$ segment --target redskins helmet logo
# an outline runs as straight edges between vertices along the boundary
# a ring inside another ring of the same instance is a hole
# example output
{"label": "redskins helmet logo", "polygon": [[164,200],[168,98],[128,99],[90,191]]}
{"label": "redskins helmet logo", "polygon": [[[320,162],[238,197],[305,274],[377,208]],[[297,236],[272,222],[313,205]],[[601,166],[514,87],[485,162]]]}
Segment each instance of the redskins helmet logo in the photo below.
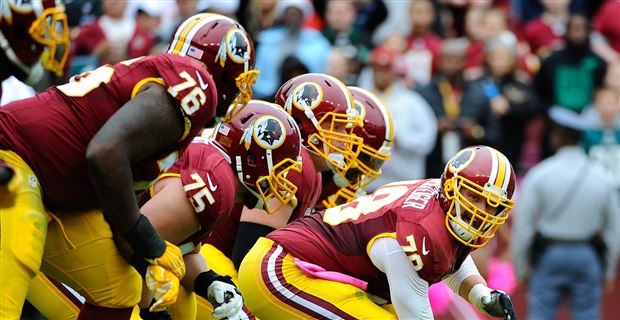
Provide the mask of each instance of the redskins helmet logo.
{"label": "redskins helmet logo", "polygon": [[466,149],[464,150],[463,150],[452,159],[448,165],[451,172],[456,173],[457,173],[464,169],[472,162],[475,157],[475,153],[474,150],[470,149]]}
{"label": "redskins helmet logo", "polygon": [[280,120],[272,116],[267,116],[260,117],[255,123],[255,128],[253,132],[253,136],[256,143],[265,149],[275,149],[282,145],[284,141],[286,136],[286,132],[283,124]]}
{"label": "redskins helmet logo", "polygon": [[289,96],[289,99],[292,99],[292,104],[297,108],[303,111],[307,109],[311,110],[317,107],[322,100],[323,96],[323,92],[320,86],[313,82],[304,82],[296,87],[293,91],[292,95]]}
{"label": "redskins helmet logo", "polygon": [[245,34],[239,29],[232,29],[227,32],[225,37],[223,38],[217,55],[216,54],[215,62],[219,62],[223,68],[228,57],[234,62],[240,64],[245,62],[246,58],[250,56],[250,52],[251,48]]}
{"label": "redskins helmet logo", "polygon": [[354,108],[353,115],[359,116],[362,120],[366,120],[365,119],[366,112],[365,107],[360,101],[356,100],[354,100],[353,110]]}

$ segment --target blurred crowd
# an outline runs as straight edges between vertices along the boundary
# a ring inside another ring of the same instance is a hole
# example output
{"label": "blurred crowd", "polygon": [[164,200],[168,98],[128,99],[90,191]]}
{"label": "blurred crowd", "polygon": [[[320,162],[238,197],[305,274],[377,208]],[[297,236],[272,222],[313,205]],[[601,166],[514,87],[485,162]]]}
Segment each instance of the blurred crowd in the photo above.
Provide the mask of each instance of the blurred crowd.
{"label": "blurred crowd", "polygon": [[[51,84],[64,82],[71,76],[101,65],[164,51],[179,23],[197,12],[214,12],[230,16],[239,21],[253,37],[260,74],[254,88],[255,98],[273,101],[275,92],[284,82],[297,75],[310,72],[328,73],[349,85],[362,87],[375,93],[391,111],[395,135],[391,159],[384,164],[382,177],[375,182],[375,187],[389,182],[440,176],[449,157],[465,146],[483,144],[497,148],[507,156],[521,178],[530,168],[554,153],[548,139],[551,128],[547,112],[553,105],[577,113],[584,126],[580,146],[613,180],[616,194],[620,194],[620,0],[416,0],[412,1],[372,0],[333,1],[325,0],[180,0],[158,1],[136,0],[67,0],[66,4],[72,44],[64,79],[51,74],[35,89],[40,90]],[[482,273],[510,260],[507,229],[488,248],[477,253]],[[506,290],[515,289],[516,281],[504,284]],[[499,279],[506,280],[506,275],[495,275]]]}
{"label": "blurred crowd", "polygon": [[[384,175],[377,185],[390,181],[439,176],[448,157],[463,146],[483,144],[495,147],[508,156],[520,175],[533,165],[552,153],[547,142],[548,124],[545,115],[550,106],[557,105],[584,114],[594,132],[586,134],[584,147],[613,173],[620,176],[617,149],[600,147],[618,140],[620,73],[620,25],[615,17],[620,10],[620,2],[611,0],[588,1],[580,0],[442,0],[388,1],[366,0],[345,1],[277,0],[242,1],[184,0],[172,1],[116,0],[72,1],[66,2],[72,45],[65,77],[59,80],[51,75],[36,88],[43,89],[52,83],[63,83],[71,76],[104,64],[164,51],[179,23],[197,12],[215,12],[236,18],[253,36],[257,53],[256,67],[261,73],[254,87],[254,96],[259,99],[272,100],[276,89],[290,78],[302,73],[319,72],[333,75],[347,84],[370,89],[388,106],[394,116],[396,135],[393,159],[384,165]],[[401,170],[403,163],[411,163],[406,173]],[[601,134],[610,130],[616,134]]]}

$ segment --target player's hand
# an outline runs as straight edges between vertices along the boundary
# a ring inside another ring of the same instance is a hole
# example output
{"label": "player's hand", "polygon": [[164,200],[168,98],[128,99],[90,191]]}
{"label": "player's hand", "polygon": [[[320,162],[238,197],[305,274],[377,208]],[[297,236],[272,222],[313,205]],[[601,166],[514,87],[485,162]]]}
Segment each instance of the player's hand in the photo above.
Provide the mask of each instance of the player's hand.
{"label": "player's hand", "polygon": [[166,242],[166,249],[163,255],[157,258],[153,259],[146,259],[151,265],[155,265],[160,266],[164,268],[175,275],[178,279],[182,279],[185,275],[186,270],[183,258],[182,252],[179,247],[167,241]]}
{"label": "player's hand", "polygon": [[482,298],[482,307],[485,312],[492,316],[497,317],[503,317],[508,320],[517,320],[514,308],[509,295],[504,292],[500,290],[495,290],[491,292],[490,296],[486,296]]}
{"label": "player's hand", "polygon": [[224,281],[214,280],[208,288],[208,301],[212,304],[213,308],[212,317],[216,319],[221,319],[225,318],[229,320],[238,319],[240,318],[239,314],[242,310],[243,306],[243,297],[228,275],[222,279]]}
{"label": "player's hand", "polygon": [[174,304],[176,301],[179,290],[179,278],[162,266],[152,264],[147,267],[145,279],[148,288],[156,301],[149,309],[152,312],[161,311]]}

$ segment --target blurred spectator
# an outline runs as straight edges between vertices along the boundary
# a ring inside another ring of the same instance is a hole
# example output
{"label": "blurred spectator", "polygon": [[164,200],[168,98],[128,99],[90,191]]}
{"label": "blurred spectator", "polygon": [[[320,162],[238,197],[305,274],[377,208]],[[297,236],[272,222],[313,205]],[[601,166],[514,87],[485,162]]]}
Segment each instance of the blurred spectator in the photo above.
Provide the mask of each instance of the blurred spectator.
{"label": "blurred spectator", "polygon": [[65,11],[67,15],[68,24],[70,29],[75,29],[76,33],[71,35],[71,38],[74,39],[79,32],[79,27],[86,24],[90,23],[95,20],[98,16],[102,15],[101,2],[100,0],[85,0],[77,1],[73,0],[65,1]]}
{"label": "blurred spectator", "polygon": [[[282,86],[286,82],[291,79],[299,75],[305,74],[309,72],[308,68],[297,58],[293,56],[288,56],[283,60],[279,70],[280,78],[281,79],[278,88]],[[274,97],[270,97],[269,101],[274,101]]]}
{"label": "blurred spectator", "polygon": [[404,55],[404,62],[407,68],[406,75],[409,83],[414,83],[422,85],[427,84],[430,80],[433,72],[436,68],[438,58],[442,39],[436,35],[431,31],[431,27],[435,18],[435,11],[433,5],[430,0],[416,0],[411,3],[409,10],[411,27],[411,31],[407,38],[407,49]]}
{"label": "blurred spectator", "polygon": [[563,42],[563,38],[566,31],[566,25],[569,15],[569,8],[570,0],[540,0],[544,7],[544,12],[537,18],[527,24],[524,29],[524,37],[529,44],[532,51],[539,56],[544,57],[551,53],[551,51],[559,49]]}
{"label": "blurred spectator", "polygon": [[484,42],[486,37],[486,33],[483,28],[481,23],[487,11],[483,8],[475,7],[468,10],[465,16],[465,33],[469,41],[469,45],[466,56],[466,67],[480,66],[484,58]]}
{"label": "blurred spectator", "polygon": [[228,0],[224,1],[220,0],[199,0],[198,8],[202,11],[224,15],[230,17],[234,19],[236,18],[236,13],[240,6],[240,0]]}
{"label": "blurred spectator", "polygon": [[271,99],[281,82],[278,72],[283,60],[290,55],[295,56],[307,67],[310,72],[324,72],[328,56],[331,49],[329,42],[317,30],[302,28],[302,23],[312,12],[312,5],[307,0],[281,0],[276,4],[275,11],[276,15],[281,23],[276,26],[259,33],[256,60],[256,69],[261,70],[258,80],[254,86],[254,93],[257,98],[264,98]]}
{"label": "blurred spectator", "polygon": [[156,36],[160,26],[161,18],[161,13],[160,8],[152,6],[145,6],[140,8],[136,12],[136,22],[139,26],[153,35]]}
{"label": "blurred spectator", "polygon": [[529,171],[524,180],[514,218],[511,248],[518,277],[529,289],[528,303],[529,311],[528,319],[555,319],[561,302],[568,300],[573,319],[601,319],[600,306],[602,295],[602,286],[604,280],[610,293],[612,289],[620,246],[620,206],[617,193],[606,173],[591,162],[579,144],[583,124],[577,114],[564,108],[556,107],[550,109],[550,116],[555,123],[551,137],[556,154],[540,163]]}
{"label": "blurred spectator", "polygon": [[368,35],[373,35],[381,23],[386,19],[388,14],[386,5],[383,0],[358,0],[358,9],[357,16],[356,20],[354,24],[356,29],[362,30]]}
{"label": "blurred spectator", "polygon": [[609,62],[620,59],[620,22],[619,18],[620,10],[620,1],[614,0],[607,0],[600,9],[593,20],[593,28],[596,36],[600,37],[598,40],[595,36],[593,40],[593,49],[598,54]]}
{"label": "blurred spectator", "polygon": [[323,29],[323,34],[335,48],[340,48],[345,51],[348,57],[352,57],[361,64],[365,64],[368,60],[370,52],[372,46],[370,36],[364,30],[355,25],[357,10],[355,2],[351,1],[328,1],[326,5],[325,20],[325,26]]}
{"label": "blurred spectator", "polygon": [[239,21],[245,28],[247,32],[251,35],[255,42],[255,45],[258,38],[258,34],[263,30],[270,28],[275,24],[275,6],[278,1],[276,0],[248,0],[240,2],[240,8],[237,14]]}
{"label": "blurred spectator", "polygon": [[[485,49],[486,70],[484,76],[470,84],[465,91],[461,102],[464,116],[474,121],[474,126],[464,132],[464,145],[471,145],[482,144],[494,146],[506,155],[517,171],[525,132],[525,124],[535,113],[539,106],[539,102],[532,87],[519,78],[517,71],[518,60],[517,53],[517,38],[511,33],[506,31],[496,37],[488,40]],[[475,129],[478,125],[482,129]]]}
{"label": "blurred spectator", "polygon": [[392,114],[394,129],[394,138],[391,157],[382,167],[383,174],[369,186],[369,191],[389,182],[418,179],[423,178],[425,173],[425,158],[434,146],[436,133],[436,119],[430,106],[418,93],[410,91],[399,78],[395,69],[397,54],[381,46],[372,51],[370,64],[372,65],[373,77],[373,83],[369,90],[376,94]]}
{"label": "blurred spectator", "polygon": [[[555,52],[542,62],[541,69],[535,78],[535,87],[542,104],[545,109],[553,105],[557,105],[580,113],[583,108],[591,103],[594,89],[602,84],[606,67],[606,63],[590,50],[588,20],[582,15],[572,15],[567,22],[567,31],[565,37],[565,47]],[[544,128],[542,143],[542,156],[546,158],[550,153],[547,136],[549,129],[548,123]]]}
{"label": "blurred spectator", "polygon": [[[541,0],[510,0],[512,9],[514,10],[515,17],[524,23],[529,22],[539,17],[544,11],[544,7]],[[570,4],[569,8],[571,12],[583,12],[590,13],[595,12],[597,6],[602,0],[568,0]]]}
{"label": "blurred spectator", "polygon": [[442,44],[439,59],[439,70],[428,85],[418,87],[417,90],[429,104],[434,112],[437,120],[436,142],[433,149],[426,159],[426,177],[439,176],[443,171],[445,165],[452,155],[462,148],[459,128],[461,109],[461,97],[466,85],[463,75],[465,63],[465,54],[468,46],[468,42],[465,38],[445,40]]}
{"label": "blurred spectator", "polygon": [[607,68],[606,73],[604,80],[604,85],[613,89],[617,92],[620,92],[620,60],[610,64]]}
{"label": "blurred spectator", "polygon": [[342,49],[338,48],[334,48],[331,52],[328,59],[326,69],[326,73],[333,76],[347,85],[356,85],[356,74],[358,70],[357,62],[352,61],[356,59],[348,56],[348,52]]}
{"label": "blurred spectator", "polygon": [[135,18],[129,18],[125,16],[125,11],[127,3],[125,0],[102,0],[103,16],[91,23],[81,28],[79,34],[72,45],[72,51],[74,55],[94,55],[98,57],[99,64],[113,64],[123,60],[137,57],[147,55],[154,44],[155,40],[153,36],[146,30],[136,23]]}
{"label": "blurred spectator", "polygon": [[409,10],[411,5],[411,1],[383,1],[387,10],[387,17],[377,28],[372,35],[373,44],[379,44],[383,42],[386,37],[394,33],[405,34],[409,34],[411,26],[409,22],[410,17],[409,14]]}
{"label": "blurred spectator", "polygon": [[173,3],[175,3],[176,10],[174,10],[175,14],[173,14],[171,18],[166,20],[162,22],[161,26],[157,35],[160,41],[160,46],[164,49],[158,51],[165,51],[167,47],[174,35],[174,33],[183,21],[197,13],[198,13],[198,0],[177,0]]}
{"label": "blurred spectator", "polygon": [[592,160],[601,165],[612,179],[617,190],[620,191],[620,92],[610,87],[604,87],[597,90],[593,105],[584,111],[583,116],[588,128],[583,135],[583,145]]}

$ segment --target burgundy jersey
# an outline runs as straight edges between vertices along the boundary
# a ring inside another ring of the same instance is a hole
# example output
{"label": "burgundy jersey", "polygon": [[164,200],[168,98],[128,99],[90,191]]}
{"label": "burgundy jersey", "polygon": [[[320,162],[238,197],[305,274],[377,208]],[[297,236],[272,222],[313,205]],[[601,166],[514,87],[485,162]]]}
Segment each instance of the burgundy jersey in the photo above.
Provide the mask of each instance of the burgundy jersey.
{"label": "burgundy jersey", "polygon": [[322,177],[320,172],[315,167],[311,156],[305,148],[301,148],[302,172],[290,171],[287,177],[298,189],[295,195],[297,200],[297,204],[289,219],[290,222],[309,214],[318,202],[322,187]]}
{"label": "burgundy jersey", "polygon": [[216,88],[208,71],[197,61],[191,58],[164,54],[121,62],[114,66],[105,65],[93,71],[77,76],[67,84],[52,88],[31,98],[9,104],[0,109],[0,149],[9,149],[20,155],[34,171],[42,184],[45,205],[52,210],[63,211],[98,207],[98,203],[88,175],[85,153],[86,148],[93,137],[116,111],[136,95],[141,87],[150,81],[164,85],[176,101],[185,121],[185,133],[180,141],[132,165],[134,187],[138,190],[146,189],[155,178],[170,167],[193,138],[214,115],[217,102]]}
{"label": "burgundy jersey", "polygon": [[200,231],[189,237],[186,241],[192,241],[196,245],[204,239],[230,215],[233,210],[235,197],[237,178],[230,165],[216,147],[201,138],[195,138],[178,160],[163,176],[171,175],[180,176],[187,198],[194,208],[201,226]]}
{"label": "burgundy jersey", "polygon": [[[302,168],[302,172],[290,171],[287,177],[298,189],[295,195],[297,201],[297,205],[289,218],[289,222],[307,215],[316,203],[320,194],[321,186],[321,174],[316,169],[309,153],[303,148],[301,148]],[[214,246],[228,257],[232,257],[232,252],[243,207],[243,205],[239,205],[234,208],[233,212],[220,227],[217,228],[205,242]]]}
{"label": "burgundy jersey", "polygon": [[347,204],[329,209],[323,212],[300,219],[283,228],[270,233],[268,237],[279,244],[294,256],[302,260],[319,265],[327,270],[347,274],[368,282],[368,291],[385,299],[390,299],[387,277],[373,265],[369,257],[369,251],[373,241],[381,237],[394,237],[400,244],[420,277],[431,284],[440,281],[442,277],[457,270],[472,249],[460,244],[447,230],[445,224],[445,215],[438,202],[439,179],[424,180],[399,182],[386,185],[378,189],[373,193],[359,198]]}

